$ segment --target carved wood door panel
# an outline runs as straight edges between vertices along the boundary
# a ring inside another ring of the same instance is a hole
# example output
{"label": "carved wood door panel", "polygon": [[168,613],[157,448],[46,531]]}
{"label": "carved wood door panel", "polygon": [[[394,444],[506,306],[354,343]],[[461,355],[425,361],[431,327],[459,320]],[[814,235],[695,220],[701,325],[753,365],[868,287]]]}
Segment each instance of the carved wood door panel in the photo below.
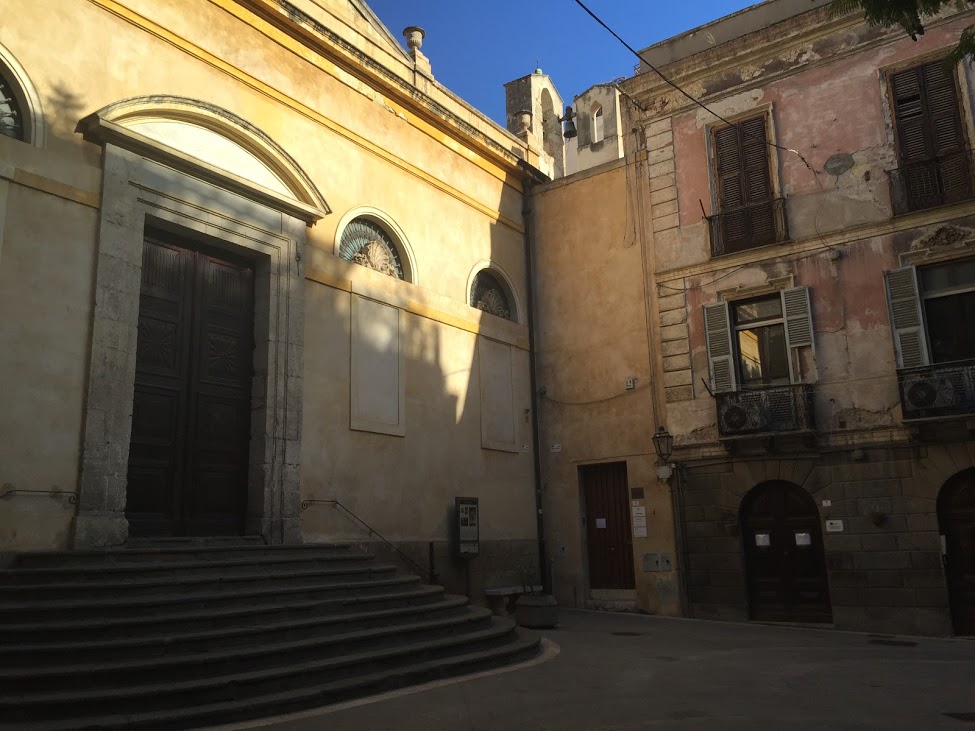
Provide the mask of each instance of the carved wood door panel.
{"label": "carved wood door panel", "polygon": [[144,246],[132,431],[129,459],[126,512],[133,535],[222,535],[239,533],[243,526],[247,486],[253,340],[253,271],[245,264],[158,240],[146,239]]}
{"label": "carved wood door panel", "polygon": [[939,495],[938,504],[939,523],[944,547],[944,558],[951,613],[955,635],[975,635],[975,470],[969,470],[955,476],[944,485]]}
{"label": "carved wood door panel", "polygon": [[742,536],[744,543],[750,612],[751,619],[769,621],[830,622],[832,617],[822,536],[817,508],[811,496],[801,488],[785,481],[771,481],[755,488],[744,498],[741,508]]}

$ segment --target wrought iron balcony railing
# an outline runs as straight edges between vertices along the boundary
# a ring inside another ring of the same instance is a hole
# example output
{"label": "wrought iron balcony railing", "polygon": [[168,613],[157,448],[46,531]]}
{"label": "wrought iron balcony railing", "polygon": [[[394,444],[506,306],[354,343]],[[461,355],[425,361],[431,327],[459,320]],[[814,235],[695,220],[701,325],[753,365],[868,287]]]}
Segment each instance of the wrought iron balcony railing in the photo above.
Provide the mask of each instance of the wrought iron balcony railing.
{"label": "wrought iron balcony railing", "polygon": [[717,256],[775,243],[787,241],[789,237],[784,198],[777,198],[758,204],[727,210],[723,210],[709,217],[712,254]]}
{"label": "wrought iron balcony railing", "polygon": [[898,380],[904,422],[975,415],[975,359],[899,370]]}
{"label": "wrought iron balcony railing", "polygon": [[970,151],[963,150],[922,161],[902,162],[897,169],[888,171],[891,184],[891,197],[894,214],[899,215],[971,199],[975,194],[972,176],[973,168]]}
{"label": "wrought iron balcony railing", "polygon": [[806,383],[760,389],[716,394],[719,437],[723,439],[751,435],[768,435],[813,431],[815,427],[812,387]]}

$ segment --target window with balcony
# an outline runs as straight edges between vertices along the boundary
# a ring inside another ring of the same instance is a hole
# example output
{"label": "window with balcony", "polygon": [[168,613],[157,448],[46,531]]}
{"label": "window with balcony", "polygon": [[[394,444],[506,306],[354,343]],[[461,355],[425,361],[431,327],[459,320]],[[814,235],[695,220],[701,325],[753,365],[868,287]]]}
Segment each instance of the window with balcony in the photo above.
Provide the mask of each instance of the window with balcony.
{"label": "window with balcony", "polygon": [[783,432],[810,431],[813,427],[811,388],[802,382],[798,349],[814,347],[808,287],[796,287],[769,295],[735,302],[723,302],[703,307],[711,385],[717,404],[719,435],[723,438]]}
{"label": "window with balcony", "polygon": [[896,215],[966,200],[973,196],[972,173],[969,151],[966,146],[961,120],[957,84],[954,73],[945,69],[943,61],[939,60],[892,74],[890,78],[890,88],[897,141],[898,167],[890,172],[892,201]]}
{"label": "window with balcony", "polygon": [[712,131],[712,145],[716,194],[716,212],[709,218],[713,256],[726,254],[783,241],[788,238],[783,199],[774,197],[769,157],[767,115],[763,114],[737,123],[717,128]]}
{"label": "window with balcony", "polygon": [[909,266],[886,272],[886,282],[904,419],[909,420],[971,415],[975,412],[975,259],[918,268]]}

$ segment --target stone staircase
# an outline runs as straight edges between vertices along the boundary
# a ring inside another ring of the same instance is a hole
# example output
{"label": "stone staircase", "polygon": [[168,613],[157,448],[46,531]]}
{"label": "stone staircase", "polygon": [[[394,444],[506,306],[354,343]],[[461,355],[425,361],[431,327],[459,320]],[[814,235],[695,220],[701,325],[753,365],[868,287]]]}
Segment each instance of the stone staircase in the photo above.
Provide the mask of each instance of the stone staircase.
{"label": "stone staircase", "polygon": [[257,545],[177,545],[74,552],[21,554],[0,575],[0,729],[177,729],[228,723],[306,709],[421,682],[509,664],[535,656],[540,640],[484,609],[470,606],[466,597],[446,595],[442,587],[429,586],[346,545]]}

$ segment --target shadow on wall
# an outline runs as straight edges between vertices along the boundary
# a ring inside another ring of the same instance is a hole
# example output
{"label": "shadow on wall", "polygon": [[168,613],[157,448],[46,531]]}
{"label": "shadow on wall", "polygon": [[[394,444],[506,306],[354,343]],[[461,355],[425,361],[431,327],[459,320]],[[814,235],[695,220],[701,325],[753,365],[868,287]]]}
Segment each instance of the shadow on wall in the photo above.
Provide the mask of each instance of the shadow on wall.
{"label": "shadow on wall", "polygon": [[[369,531],[369,527],[424,568],[429,566],[431,546],[439,583],[453,593],[464,593],[468,580],[473,600],[482,601],[484,587],[518,585],[524,569],[537,567],[528,364],[528,352],[512,344],[524,330],[484,311],[481,326],[500,340],[450,325],[410,303],[419,300],[471,316],[467,303],[459,305],[373,270],[336,259],[317,248],[309,252],[312,268],[318,263],[355,284],[350,292],[306,279],[304,418],[302,437],[302,522],[305,541],[350,541],[369,545],[383,558],[400,560]],[[454,499],[460,496],[480,499],[480,555],[468,563],[453,556]],[[505,261],[505,270],[523,272],[523,235],[496,224],[491,232],[491,251],[484,259]],[[507,291],[512,306],[525,300]],[[525,312],[515,312],[518,322],[526,322]],[[352,515],[328,502],[338,500]],[[404,569],[416,573],[417,568],[400,561]]]}

